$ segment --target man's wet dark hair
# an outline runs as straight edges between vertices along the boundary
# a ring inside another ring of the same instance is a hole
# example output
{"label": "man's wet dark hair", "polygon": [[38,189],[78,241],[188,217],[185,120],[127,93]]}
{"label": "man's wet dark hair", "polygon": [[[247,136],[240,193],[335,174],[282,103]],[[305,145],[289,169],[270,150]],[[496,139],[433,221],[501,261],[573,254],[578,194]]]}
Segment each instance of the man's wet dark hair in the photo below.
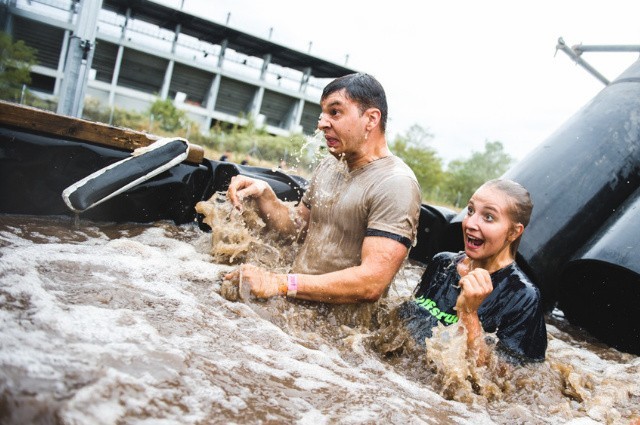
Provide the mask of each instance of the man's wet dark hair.
{"label": "man's wet dark hair", "polygon": [[382,132],[386,132],[388,109],[386,97],[384,89],[380,83],[371,75],[364,73],[353,73],[337,78],[328,84],[324,89],[321,97],[321,101],[325,99],[331,94],[344,89],[347,97],[357,103],[361,114],[369,108],[375,108],[379,109],[381,113],[380,126]]}

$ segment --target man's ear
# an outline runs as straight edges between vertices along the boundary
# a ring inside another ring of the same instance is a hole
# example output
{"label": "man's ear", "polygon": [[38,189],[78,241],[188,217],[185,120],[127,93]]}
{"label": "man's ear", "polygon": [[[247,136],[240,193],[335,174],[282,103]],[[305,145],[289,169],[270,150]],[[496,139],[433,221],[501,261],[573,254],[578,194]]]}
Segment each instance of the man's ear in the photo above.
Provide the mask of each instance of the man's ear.
{"label": "man's ear", "polygon": [[373,130],[379,124],[381,117],[381,112],[379,109],[375,108],[370,108],[365,111],[364,115],[366,116],[368,121],[367,120],[366,130],[369,131]]}

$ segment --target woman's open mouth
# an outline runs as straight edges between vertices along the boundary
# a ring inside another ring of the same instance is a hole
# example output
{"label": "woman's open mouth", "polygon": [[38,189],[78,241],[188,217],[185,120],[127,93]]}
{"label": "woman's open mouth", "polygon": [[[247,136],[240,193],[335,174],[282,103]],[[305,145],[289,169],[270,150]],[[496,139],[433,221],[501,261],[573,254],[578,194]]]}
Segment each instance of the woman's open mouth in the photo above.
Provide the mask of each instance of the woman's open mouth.
{"label": "woman's open mouth", "polygon": [[467,245],[472,248],[479,248],[484,242],[484,240],[467,235],[466,240],[467,238]]}

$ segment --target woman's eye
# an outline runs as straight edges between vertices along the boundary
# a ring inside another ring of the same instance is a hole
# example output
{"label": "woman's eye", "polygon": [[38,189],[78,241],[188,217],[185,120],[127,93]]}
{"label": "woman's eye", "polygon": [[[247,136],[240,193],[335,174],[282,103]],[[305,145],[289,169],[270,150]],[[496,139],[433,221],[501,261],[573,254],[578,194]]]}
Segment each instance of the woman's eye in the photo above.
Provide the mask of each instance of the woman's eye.
{"label": "woman's eye", "polygon": [[471,216],[472,214],[473,216],[474,211],[472,207],[467,207],[467,215]]}
{"label": "woman's eye", "polygon": [[488,213],[485,217],[485,220],[489,222],[495,221],[494,220],[494,219],[493,215],[489,214]]}

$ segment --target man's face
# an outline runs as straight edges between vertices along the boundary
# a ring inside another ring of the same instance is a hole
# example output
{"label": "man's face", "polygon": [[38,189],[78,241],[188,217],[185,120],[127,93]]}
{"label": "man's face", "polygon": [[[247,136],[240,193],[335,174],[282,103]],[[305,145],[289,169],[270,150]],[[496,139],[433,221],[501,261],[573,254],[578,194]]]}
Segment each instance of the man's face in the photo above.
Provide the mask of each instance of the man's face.
{"label": "man's face", "polygon": [[345,156],[348,161],[350,156],[359,154],[365,139],[367,121],[366,114],[360,114],[358,104],[347,97],[344,89],[331,94],[321,102],[322,112],[319,118],[318,125],[319,130],[323,131],[328,149],[334,156],[339,157]]}

